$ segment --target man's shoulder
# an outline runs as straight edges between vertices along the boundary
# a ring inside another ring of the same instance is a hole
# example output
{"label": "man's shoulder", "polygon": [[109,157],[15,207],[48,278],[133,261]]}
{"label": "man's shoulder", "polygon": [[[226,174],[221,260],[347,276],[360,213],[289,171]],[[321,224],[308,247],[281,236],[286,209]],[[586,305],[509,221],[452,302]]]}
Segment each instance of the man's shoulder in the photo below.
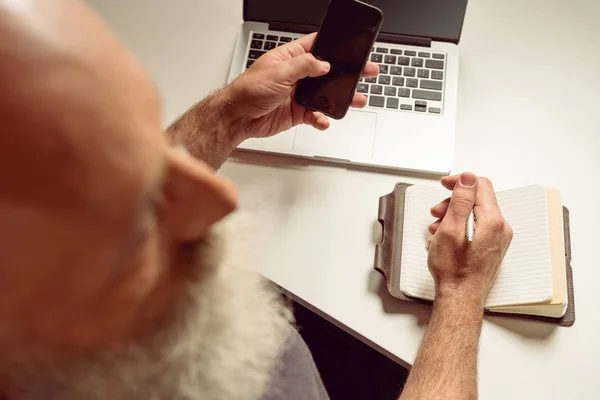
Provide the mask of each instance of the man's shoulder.
{"label": "man's shoulder", "polygon": [[266,392],[262,400],[278,400],[282,399],[291,400],[329,400],[328,396],[310,351],[306,344],[298,332],[294,328],[290,327],[291,333],[283,348],[279,358],[276,363],[270,378]]}

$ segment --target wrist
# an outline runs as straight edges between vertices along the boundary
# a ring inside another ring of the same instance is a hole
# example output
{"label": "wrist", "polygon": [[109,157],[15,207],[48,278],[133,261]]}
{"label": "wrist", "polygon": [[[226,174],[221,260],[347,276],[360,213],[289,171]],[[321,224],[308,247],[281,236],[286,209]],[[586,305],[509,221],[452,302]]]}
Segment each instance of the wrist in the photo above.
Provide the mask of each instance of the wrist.
{"label": "wrist", "polygon": [[476,285],[469,285],[462,283],[436,283],[435,303],[453,308],[457,307],[475,313],[482,313],[485,303],[487,295]]}
{"label": "wrist", "polygon": [[222,136],[232,143],[234,148],[243,142],[247,138],[243,129],[245,120],[243,115],[239,111],[239,106],[233,85],[229,85],[214,94],[211,99],[210,112],[216,116],[219,122],[219,130]]}
{"label": "wrist", "polygon": [[464,324],[476,326],[480,325],[483,320],[484,310],[483,305],[469,300],[466,300],[462,297],[453,295],[451,296],[443,296],[435,298],[432,312],[432,316],[443,316],[446,321],[448,319],[462,321]]}

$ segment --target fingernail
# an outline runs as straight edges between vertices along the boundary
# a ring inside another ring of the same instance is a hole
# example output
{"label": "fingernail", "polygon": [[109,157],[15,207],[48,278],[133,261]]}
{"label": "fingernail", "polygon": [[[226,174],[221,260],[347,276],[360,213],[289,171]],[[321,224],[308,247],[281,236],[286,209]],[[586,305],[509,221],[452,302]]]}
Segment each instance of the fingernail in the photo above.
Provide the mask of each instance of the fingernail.
{"label": "fingernail", "polygon": [[321,65],[323,69],[323,70],[328,71],[330,70],[330,64],[328,62],[322,61],[321,60]]}
{"label": "fingernail", "polygon": [[461,174],[460,183],[464,186],[470,187],[475,185],[477,178],[475,175],[469,172],[466,172]]}

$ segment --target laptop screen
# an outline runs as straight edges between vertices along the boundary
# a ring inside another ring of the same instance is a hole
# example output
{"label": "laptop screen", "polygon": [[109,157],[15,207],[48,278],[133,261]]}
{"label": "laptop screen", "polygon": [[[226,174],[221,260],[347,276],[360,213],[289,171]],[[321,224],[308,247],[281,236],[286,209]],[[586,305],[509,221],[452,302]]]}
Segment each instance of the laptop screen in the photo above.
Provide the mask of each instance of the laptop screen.
{"label": "laptop screen", "polygon": [[[436,40],[458,43],[461,31],[466,8],[467,0],[362,0],[379,8],[384,12],[384,21],[381,29],[382,33],[424,37]],[[244,0],[244,16],[246,21],[272,22],[317,26],[319,26],[329,3],[329,0]]]}

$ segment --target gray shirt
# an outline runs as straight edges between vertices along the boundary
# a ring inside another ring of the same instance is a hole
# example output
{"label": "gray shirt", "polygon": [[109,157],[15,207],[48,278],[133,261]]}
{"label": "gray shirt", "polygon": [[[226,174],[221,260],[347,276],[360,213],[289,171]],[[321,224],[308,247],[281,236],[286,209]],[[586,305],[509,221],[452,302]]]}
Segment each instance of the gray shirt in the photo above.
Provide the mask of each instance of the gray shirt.
{"label": "gray shirt", "polygon": [[310,351],[302,338],[294,328],[292,333],[289,338],[274,369],[269,382],[267,390],[262,400],[330,400],[320,376]]}

